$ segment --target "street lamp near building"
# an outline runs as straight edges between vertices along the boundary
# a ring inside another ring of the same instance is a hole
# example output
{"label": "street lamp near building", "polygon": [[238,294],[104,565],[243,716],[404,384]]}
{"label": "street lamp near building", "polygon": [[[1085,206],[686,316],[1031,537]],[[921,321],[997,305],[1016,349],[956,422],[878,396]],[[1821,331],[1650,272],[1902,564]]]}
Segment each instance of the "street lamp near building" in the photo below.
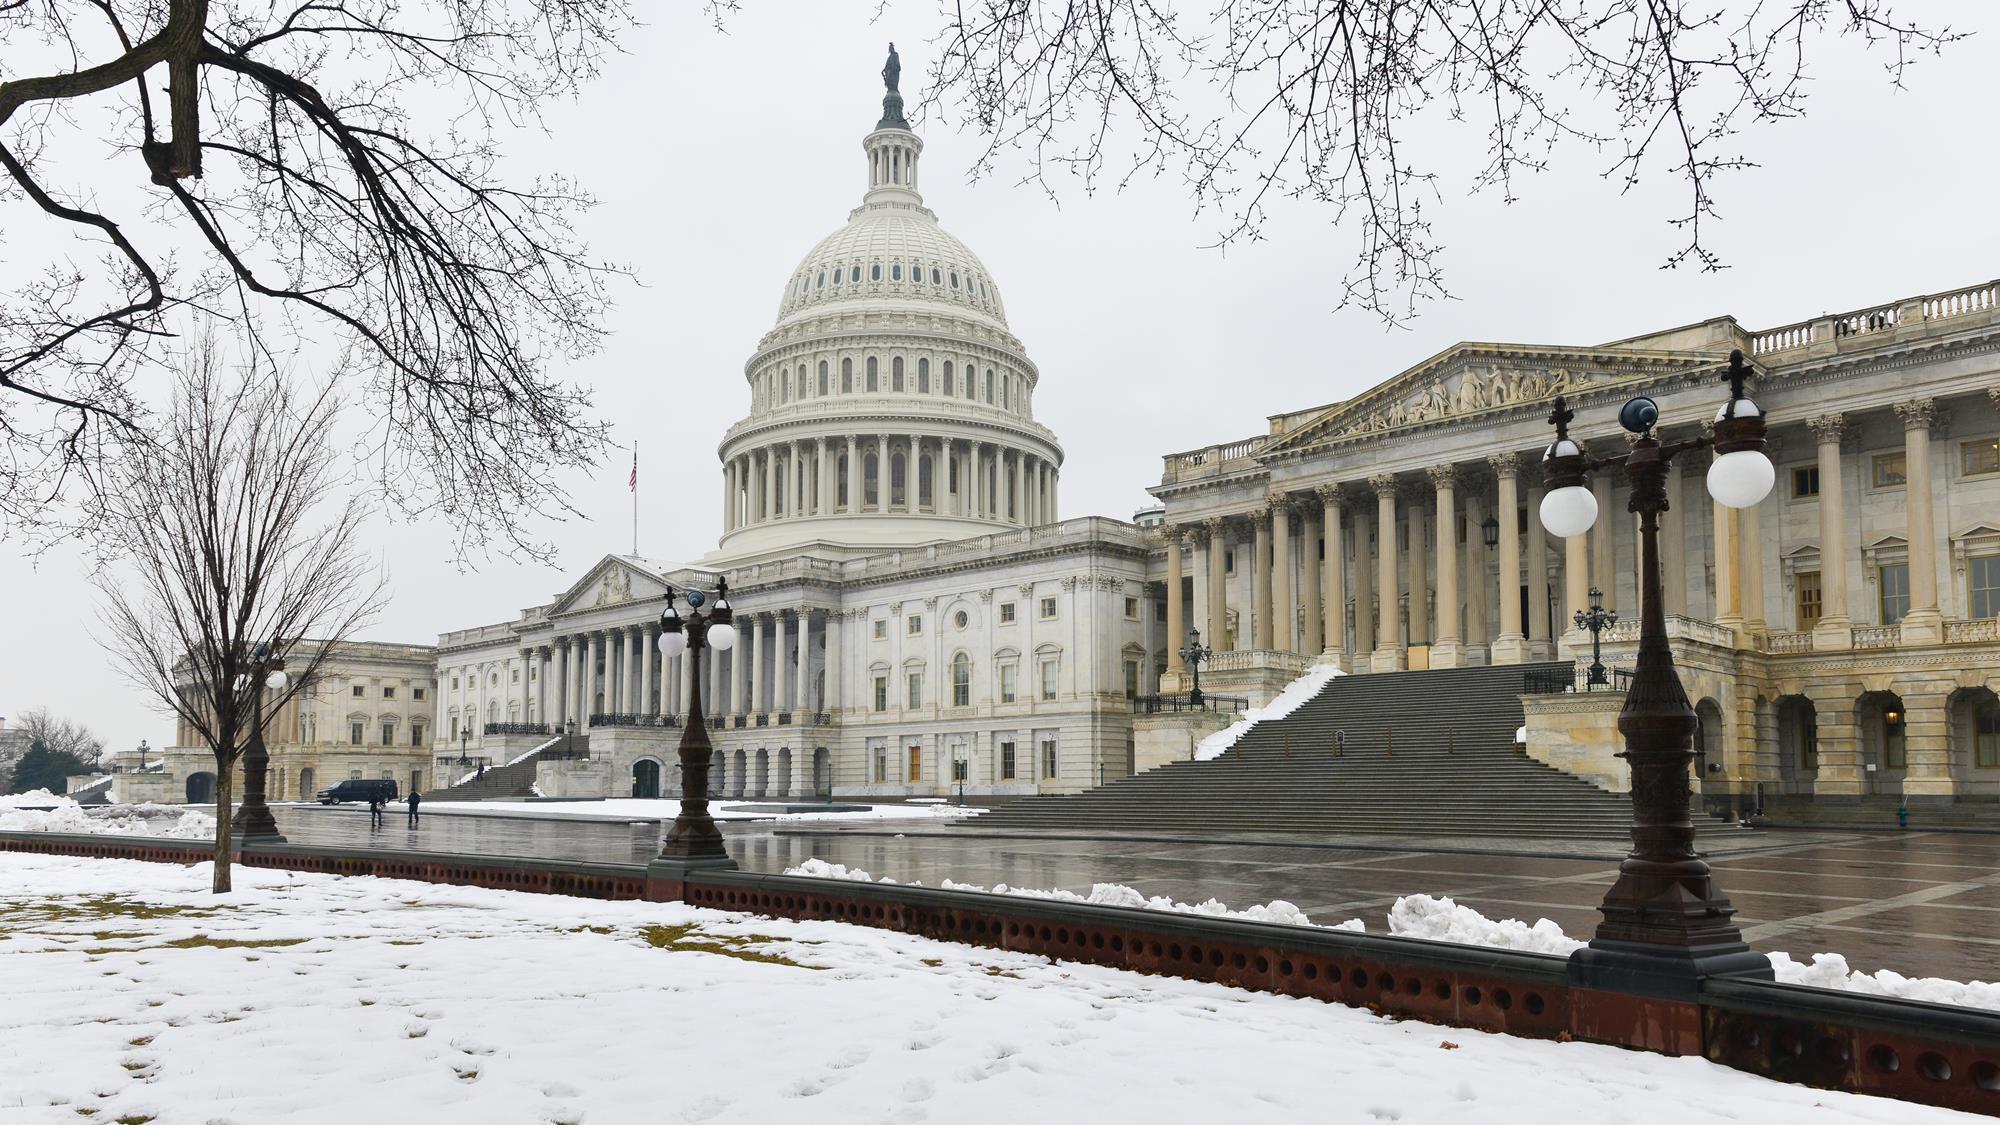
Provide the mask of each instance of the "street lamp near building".
{"label": "street lamp near building", "polygon": [[1734,910],[1695,847],[1688,779],[1698,721],[1678,676],[1665,631],[1659,545],[1659,518],[1668,508],[1667,483],[1674,455],[1711,445],[1718,454],[1706,480],[1716,502],[1734,508],[1753,506],[1767,496],[1776,474],[1765,453],[1765,416],[1744,391],[1751,373],[1740,351],[1732,351],[1724,377],[1731,395],[1715,417],[1714,436],[1664,442],[1655,434],[1659,410],[1649,398],[1634,398],[1620,410],[1619,423],[1636,437],[1625,457],[1590,458],[1567,432],[1574,413],[1559,395],[1550,416],[1557,436],[1544,454],[1545,494],[1539,516],[1550,533],[1564,538],[1587,533],[1597,517],[1597,504],[1585,482],[1589,470],[1621,464],[1631,484],[1630,510],[1640,516],[1641,618],[1637,662],[1617,726],[1624,738],[1631,777],[1634,846],[1599,909],[1604,918],[1590,943],[1569,959],[1570,983],[1684,1000],[1694,996],[1704,975],[1774,976],[1768,958],[1750,950],[1731,920]]}
{"label": "street lamp near building", "polygon": [[1204,697],[1200,687],[1199,674],[1200,665],[1212,658],[1212,649],[1202,644],[1198,629],[1190,628],[1187,642],[1180,650],[1179,655],[1190,672],[1192,679],[1192,686],[1189,695],[1190,706],[1198,709],[1203,705]]}
{"label": "street lamp near building", "polygon": [[265,690],[282,691],[289,681],[284,656],[275,646],[260,642],[251,649],[246,670],[238,675],[235,685],[237,691],[249,693],[251,721],[250,737],[243,756],[245,783],[244,798],[233,817],[231,832],[243,841],[284,842],[267,803],[266,791],[269,759],[264,733],[263,695]]}
{"label": "street lamp near building", "polygon": [[697,589],[684,592],[691,611],[684,621],[676,611],[676,592],[670,586],[666,595],[667,604],[660,618],[659,650],[667,659],[687,654],[691,661],[689,703],[679,753],[683,785],[679,810],[651,870],[669,877],[683,877],[692,870],[735,868],[708,808],[708,776],[713,753],[704,722],[701,693],[703,651],[712,647],[718,653],[733,649],[736,637],[724,579],[718,578],[714,607],[704,612],[707,597]]}
{"label": "street lamp near building", "polygon": [[1616,612],[1605,610],[1602,603],[1602,591],[1593,585],[1589,590],[1590,605],[1587,610],[1577,610],[1574,615],[1575,626],[1580,630],[1587,630],[1592,636],[1592,662],[1587,672],[1586,688],[1609,684],[1608,672],[1601,660],[1601,635],[1603,631],[1615,625],[1618,619]]}

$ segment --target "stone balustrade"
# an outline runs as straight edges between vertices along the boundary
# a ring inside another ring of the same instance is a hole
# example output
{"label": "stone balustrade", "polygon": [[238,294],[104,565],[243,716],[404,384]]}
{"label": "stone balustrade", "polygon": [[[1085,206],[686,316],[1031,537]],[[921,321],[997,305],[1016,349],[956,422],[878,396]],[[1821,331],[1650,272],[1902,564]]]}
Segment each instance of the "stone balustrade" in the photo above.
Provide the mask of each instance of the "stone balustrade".
{"label": "stone balustrade", "polygon": [[1991,315],[2000,311],[2000,280],[1937,294],[1915,297],[1868,308],[1786,325],[1754,334],[1751,339],[1751,353],[1759,358],[1817,345],[1834,345],[1844,340],[1898,330],[1908,330],[1939,322],[1977,315]]}
{"label": "stone balustrade", "polygon": [[1766,638],[1765,651],[1772,654],[1784,654],[1805,653],[1813,651],[1813,634],[1809,631],[1771,632]]}
{"label": "stone balustrade", "polygon": [[1853,628],[1854,648],[1858,650],[1885,649],[1898,647],[1901,637],[1901,629],[1899,625],[1863,625]]}

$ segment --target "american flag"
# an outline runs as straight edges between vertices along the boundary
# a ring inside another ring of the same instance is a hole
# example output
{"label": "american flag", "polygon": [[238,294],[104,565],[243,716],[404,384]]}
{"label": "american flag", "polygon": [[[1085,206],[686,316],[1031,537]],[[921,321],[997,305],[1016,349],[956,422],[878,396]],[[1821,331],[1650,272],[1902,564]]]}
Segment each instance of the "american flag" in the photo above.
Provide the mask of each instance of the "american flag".
{"label": "american flag", "polygon": [[636,445],[633,454],[632,466],[628,486],[631,491],[636,492],[637,479],[637,464]]}

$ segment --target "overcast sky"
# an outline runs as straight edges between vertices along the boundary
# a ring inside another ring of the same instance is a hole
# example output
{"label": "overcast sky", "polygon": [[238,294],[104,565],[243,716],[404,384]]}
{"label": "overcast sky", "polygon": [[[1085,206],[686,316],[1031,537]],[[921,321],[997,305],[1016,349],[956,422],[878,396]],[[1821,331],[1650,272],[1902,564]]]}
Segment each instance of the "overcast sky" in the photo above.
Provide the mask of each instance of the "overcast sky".
{"label": "overcast sky", "polygon": [[[1332,311],[1353,238],[1310,205],[1280,207],[1259,243],[1216,253],[1212,218],[1196,216],[1174,177],[1091,198],[1067,184],[1059,203],[1017,181],[1019,166],[974,184],[964,175],[980,144],[937,121],[922,123],[925,198],[945,226],[981,256],[1002,288],[1011,324],[1041,371],[1036,414],[1066,445],[1061,514],[1130,517],[1159,477],[1162,454],[1263,432],[1267,415],[1345,398],[1462,339],[1586,345],[1728,313],[1754,329],[2000,276],[1993,198],[2000,161],[1985,120],[2000,56],[2000,4],[1964,1],[1906,6],[1980,34],[1910,72],[1898,92],[1881,75],[1888,55],[1839,42],[1819,58],[1808,116],[1745,140],[1761,167],[1723,177],[1712,243],[1734,267],[1718,274],[1657,268],[1681,241],[1668,225],[1685,189],[1660,171],[1621,197],[1591,151],[1568,149],[1556,170],[1518,184],[1515,204],[1450,188],[1432,216],[1445,242],[1453,302],[1429,307],[1408,329],[1389,330],[1360,311]],[[636,267],[642,283],[620,289],[608,347],[573,373],[640,455],[639,552],[656,558],[692,559],[713,548],[720,529],[719,435],[749,408],[741,367],[774,319],[782,285],[811,245],[844,222],[866,184],[860,140],[878,118],[884,41],[897,41],[912,103],[928,69],[936,0],[898,0],[871,24],[872,2],[749,0],[721,35],[675,5],[643,5],[651,19],[580,102],[549,109],[549,134],[515,146],[520,165],[577,176],[604,201],[582,227],[597,252]],[[173,725],[111,671],[95,636],[93,595],[76,558],[57,552],[33,567],[1,543],[0,716],[43,705],[92,725],[116,748],[170,742]],[[371,638],[432,643],[440,631],[507,619],[557,593],[604,553],[631,549],[628,454],[612,450],[598,474],[574,481],[576,502],[591,518],[551,529],[563,548],[556,569],[493,562],[470,574],[452,568],[444,528],[376,524],[372,532],[391,574],[393,601]],[[1435,133],[1474,156],[1476,133]]]}

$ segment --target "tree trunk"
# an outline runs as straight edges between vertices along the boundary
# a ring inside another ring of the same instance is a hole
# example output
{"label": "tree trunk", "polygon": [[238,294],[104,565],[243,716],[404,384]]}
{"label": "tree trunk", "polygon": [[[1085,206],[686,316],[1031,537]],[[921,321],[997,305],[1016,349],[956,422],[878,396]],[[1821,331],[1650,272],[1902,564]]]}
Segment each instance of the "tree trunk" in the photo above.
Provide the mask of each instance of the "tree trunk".
{"label": "tree trunk", "polygon": [[217,830],[216,828],[212,893],[226,893],[232,891],[230,862],[232,845],[232,836],[234,763],[224,763],[218,755],[215,788]]}

